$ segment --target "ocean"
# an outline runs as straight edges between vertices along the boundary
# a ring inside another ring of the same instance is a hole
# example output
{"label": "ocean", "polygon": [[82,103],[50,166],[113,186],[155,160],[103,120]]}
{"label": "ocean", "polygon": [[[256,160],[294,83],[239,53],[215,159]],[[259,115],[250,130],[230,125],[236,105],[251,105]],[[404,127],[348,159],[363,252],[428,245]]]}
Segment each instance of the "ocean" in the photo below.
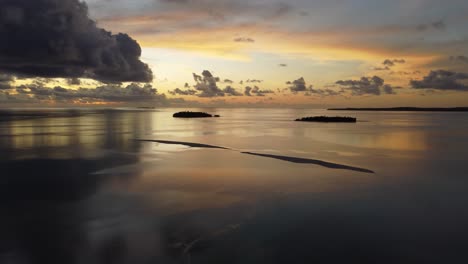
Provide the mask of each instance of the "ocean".
{"label": "ocean", "polygon": [[[40,116],[5,119],[0,120],[0,263],[467,263],[468,227],[468,113],[414,112],[329,111],[318,109],[293,109],[205,108],[188,110],[219,114],[219,118],[195,119],[172,118],[173,113],[187,109],[122,109],[76,110],[71,114],[65,110],[42,109]],[[317,115],[357,117],[358,123],[319,123],[293,122],[297,118]]]}

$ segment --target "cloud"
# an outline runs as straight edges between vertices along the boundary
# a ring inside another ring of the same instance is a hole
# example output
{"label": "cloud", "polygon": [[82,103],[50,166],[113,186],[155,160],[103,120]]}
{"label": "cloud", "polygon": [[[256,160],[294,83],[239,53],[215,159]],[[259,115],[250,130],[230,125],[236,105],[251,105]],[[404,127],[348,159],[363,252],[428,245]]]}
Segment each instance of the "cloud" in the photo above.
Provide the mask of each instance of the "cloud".
{"label": "cloud", "polygon": [[461,55],[457,56],[450,56],[450,60],[453,61],[459,62],[468,63],[468,57]]}
{"label": "cloud", "polygon": [[14,77],[8,74],[0,74],[0,90],[10,89],[11,87],[11,82],[14,81]]}
{"label": "cloud", "polygon": [[178,88],[175,89],[171,91],[169,91],[170,94],[175,95],[194,95],[198,92],[197,91],[192,89],[182,90]]}
{"label": "cloud", "polygon": [[245,82],[250,83],[261,83],[264,81],[262,80],[253,79],[249,79]]}
{"label": "cloud", "polygon": [[198,74],[193,73],[193,77],[196,83],[194,86],[195,89],[200,92],[197,96],[202,97],[213,97],[224,96],[225,94],[217,85],[217,83],[221,81],[219,77],[214,77],[209,70],[204,70],[201,75],[196,75]]}
{"label": "cloud", "polygon": [[[211,72],[207,70],[204,70],[201,75],[194,73],[193,74],[194,81],[197,83],[193,86],[196,90],[189,89],[190,86],[187,82],[184,86],[187,90],[176,89],[169,92],[174,95],[176,94],[185,95],[195,95],[199,97],[222,97],[226,95],[231,96],[242,96],[242,93],[238,92],[235,88],[230,85],[227,86],[223,89],[219,88],[217,84],[221,82],[221,78],[213,76]],[[229,79],[224,79],[222,82],[225,83],[232,84],[235,82]]]}
{"label": "cloud", "polygon": [[373,70],[378,71],[384,71],[389,70],[391,69],[387,66],[383,67],[374,67]]}
{"label": "cloud", "polygon": [[313,87],[309,87],[311,88],[303,95],[307,96],[311,96],[315,94],[323,97],[324,96],[337,96],[342,94],[342,91],[337,91],[333,90],[326,88],[328,89],[314,89]]}
{"label": "cloud", "polygon": [[407,62],[403,59],[396,59],[390,60],[392,59],[386,59],[382,64],[386,66],[387,67],[392,67],[396,65],[394,64],[403,64]]}
{"label": "cloud", "polygon": [[81,83],[80,79],[78,78],[69,78],[67,81],[68,84],[71,85],[80,85]]}
{"label": "cloud", "polygon": [[253,87],[247,86],[246,86],[244,90],[244,95],[247,96],[252,96],[251,92],[252,88]]}
{"label": "cloud", "polygon": [[381,95],[382,93],[387,94],[395,94],[394,89],[395,87],[385,83],[384,79],[377,76],[371,77],[363,77],[359,80],[340,80],[335,83],[351,91],[351,94],[356,96],[367,95]]}
{"label": "cloud", "polygon": [[[394,87],[393,87],[390,85],[384,85],[383,88],[383,92],[386,94],[396,94],[395,90],[394,92]],[[398,88],[400,88],[399,86]]]}
{"label": "cloud", "polygon": [[468,91],[468,85],[461,81],[468,80],[468,74],[444,70],[433,70],[426,76],[421,80],[411,80],[410,83],[411,86],[416,89],[426,89],[445,90]]}
{"label": "cloud", "polygon": [[438,20],[440,21],[435,21],[431,23],[427,24],[421,24],[417,26],[417,30],[420,31],[426,31],[430,29],[440,30],[444,30],[446,29],[446,25],[444,21],[442,20]]}
{"label": "cloud", "polygon": [[87,88],[69,89],[58,86],[51,88],[36,84],[32,84],[16,86],[16,94],[9,94],[9,101],[23,101],[34,102],[51,101],[69,103],[91,103],[102,102],[125,103],[131,102],[136,103],[141,102],[157,104],[163,104],[168,102],[164,94],[159,94],[150,84],[142,85],[134,83],[124,86],[117,84],[111,84],[100,86],[96,88]]}
{"label": "cloud", "polygon": [[421,73],[421,72],[417,70],[415,71],[410,72],[406,71],[392,71],[388,74],[393,75],[416,75]]}
{"label": "cloud", "polygon": [[141,49],[138,43],[128,35],[122,33],[114,34],[98,27],[88,16],[88,9],[86,4],[77,0],[18,0],[16,1],[2,1],[2,6],[0,14],[0,35],[5,36],[0,43],[0,70],[10,73],[36,77],[89,78],[104,82],[150,82],[153,77],[152,72],[148,66],[140,60]]}
{"label": "cloud", "polygon": [[230,86],[228,86],[224,88],[223,91],[226,95],[233,96],[242,96],[243,94],[239,92],[234,88]]}
{"label": "cloud", "polygon": [[277,66],[281,67],[287,67],[287,64],[282,63]]}
{"label": "cloud", "polygon": [[251,38],[239,37],[237,38],[236,38],[232,41],[237,42],[252,43],[256,42],[255,41],[255,40]]}
{"label": "cloud", "polygon": [[312,86],[307,87],[307,85],[303,77],[300,78],[296,80],[286,82],[286,84],[290,85],[289,88],[291,92],[296,93],[301,92],[305,92],[313,88],[312,87]]}
{"label": "cloud", "polygon": [[274,91],[268,89],[264,90],[260,89],[258,86],[254,86],[253,88],[249,86],[246,86],[244,90],[244,95],[249,96],[259,96],[261,97],[266,95],[267,94],[274,94]]}
{"label": "cloud", "polygon": [[259,86],[254,86],[253,90],[252,88],[252,93],[258,96],[265,96],[267,94],[273,94],[274,92],[274,91],[267,89],[268,90],[263,90],[258,87]]}

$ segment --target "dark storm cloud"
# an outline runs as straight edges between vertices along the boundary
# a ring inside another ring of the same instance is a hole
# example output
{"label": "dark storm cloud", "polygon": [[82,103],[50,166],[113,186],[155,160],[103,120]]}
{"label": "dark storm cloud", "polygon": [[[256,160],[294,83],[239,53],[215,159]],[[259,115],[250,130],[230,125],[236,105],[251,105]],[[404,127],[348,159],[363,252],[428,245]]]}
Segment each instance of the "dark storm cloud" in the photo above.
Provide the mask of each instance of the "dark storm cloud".
{"label": "dark storm cloud", "polygon": [[170,94],[175,95],[194,95],[198,92],[195,90],[190,89],[184,90],[182,90],[178,88],[175,89],[171,91],[169,91]]}
{"label": "dark storm cloud", "polygon": [[84,77],[106,82],[148,82],[152,80],[152,73],[148,65],[140,61],[141,49],[138,43],[126,34],[114,34],[98,27],[88,16],[88,9],[85,3],[77,0],[0,0],[0,35],[4,36],[0,42],[0,70],[7,72],[28,76],[43,77],[56,77],[71,78]]}
{"label": "dark storm cloud", "polygon": [[124,86],[112,84],[100,86],[96,88],[89,88],[69,89],[58,86],[51,88],[35,84],[23,85],[16,87],[17,95],[11,95],[12,99],[18,97],[32,101],[48,101],[75,102],[88,103],[105,101],[106,102],[145,102],[162,103],[166,101],[166,98],[164,94],[159,94],[155,88],[148,84],[142,86],[142,85],[134,83]]}
{"label": "dark storm cloud", "polygon": [[386,66],[387,67],[391,67],[396,65],[394,64],[403,64],[407,62],[403,59],[396,59],[390,60],[392,59],[386,59],[382,64]]}
{"label": "dark storm cloud", "polygon": [[468,85],[461,82],[462,81],[468,80],[468,74],[444,70],[436,70],[431,72],[421,80],[411,80],[410,83],[411,86],[416,89],[426,89],[445,90],[468,91]]}
{"label": "dark storm cloud", "polygon": [[255,40],[251,38],[239,37],[237,38],[236,39],[235,37],[234,42],[240,42],[251,43],[255,42]]}
{"label": "dark storm cloud", "polygon": [[350,90],[352,95],[360,96],[361,95],[381,95],[382,93],[389,94],[394,94],[394,87],[385,83],[384,79],[377,76],[371,77],[363,77],[359,80],[340,80],[335,83],[349,90]]}

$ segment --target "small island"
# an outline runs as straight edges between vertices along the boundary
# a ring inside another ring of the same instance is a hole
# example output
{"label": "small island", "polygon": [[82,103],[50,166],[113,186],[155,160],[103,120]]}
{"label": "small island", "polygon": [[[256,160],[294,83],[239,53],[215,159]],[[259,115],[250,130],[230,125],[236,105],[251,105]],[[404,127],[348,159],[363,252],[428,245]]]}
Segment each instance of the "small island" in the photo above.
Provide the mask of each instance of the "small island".
{"label": "small island", "polygon": [[327,123],[331,122],[336,123],[356,123],[357,121],[357,119],[352,117],[343,117],[337,116],[333,117],[323,116],[316,116],[312,117],[306,117],[294,120],[296,121],[303,122],[323,122]]}
{"label": "small island", "polygon": [[182,112],[174,113],[173,116],[175,118],[208,118],[213,117],[212,115],[204,112],[198,112],[184,111]]}

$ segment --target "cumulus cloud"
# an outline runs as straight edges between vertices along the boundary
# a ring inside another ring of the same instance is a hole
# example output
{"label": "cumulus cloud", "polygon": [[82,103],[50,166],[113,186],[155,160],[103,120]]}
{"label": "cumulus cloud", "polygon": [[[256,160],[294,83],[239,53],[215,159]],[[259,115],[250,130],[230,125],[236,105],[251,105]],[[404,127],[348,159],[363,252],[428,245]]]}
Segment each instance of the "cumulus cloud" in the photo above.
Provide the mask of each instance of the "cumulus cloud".
{"label": "cumulus cloud", "polygon": [[286,84],[290,85],[289,88],[291,92],[296,93],[301,92],[305,92],[311,89],[313,87],[311,86],[307,87],[307,85],[304,78],[302,77],[296,80],[286,82]]}
{"label": "cumulus cloud", "polygon": [[200,92],[197,96],[202,97],[214,97],[223,96],[226,94],[218,87],[217,83],[221,81],[219,77],[214,77],[209,70],[204,70],[201,75],[196,75],[198,74],[193,73],[193,77],[196,83],[194,86],[195,89]]}
{"label": "cumulus cloud", "polygon": [[416,89],[426,89],[445,90],[468,91],[468,86],[465,80],[468,80],[468,74],[444,70],[433,70],[426,76],[421,80],[411,80],[410,83],[411,86]]}
{"label": "cumulus cloud", "polygon": [[152,80],[153,76],[149,66],[140,60],[141,48],[137,42],[125,33],[114,34],[98,27],[88,16],[88,9],[86,4],[77,0],[14,0],[3,0],[0,15],[0,35],[5,36],[0,43],[0,70],[9,73],[37,77],[90,78],[104,82],[148,82]]}
{"label": "cumulus cloud", "polygon": [[255,42],[255,40],[251,38],[241,37],[237,37],[239,38],[235,38],[234,41],[234,42],[238,42],[251,43]]}
{"label": "cumulus cloud", "polygon": [[365,95],[381,95],[382,93],[387,94],[395,94],[394,89],[395,87],[385,83],[384,79],[377,76],[371,77],[363,77],[359,80],[340,80],[335,83],[339,85],[346,89],[350,90],[352,95],[358,96]]}
{"label": "cumulus cloud", "polygon": [[[242,94],[233,87],[229,85],[222,89],[218,86],[218,83],[221,83],[221,78],[213,76],[211,72],[207,70],[204,70],[201,75],[194,73],[192,74],[196,84],[192,87],[196,90],[190,89],[190,84],[186,83],[183,87],[187,90],[176,89],[169,92],[174,95],[176,94],[183,95],[195,95],[199,97],[222,97],[226,95],[229,96],[242,96]],[[229,79],[223,79],[222,83],[232,84],[235,82]]]}

